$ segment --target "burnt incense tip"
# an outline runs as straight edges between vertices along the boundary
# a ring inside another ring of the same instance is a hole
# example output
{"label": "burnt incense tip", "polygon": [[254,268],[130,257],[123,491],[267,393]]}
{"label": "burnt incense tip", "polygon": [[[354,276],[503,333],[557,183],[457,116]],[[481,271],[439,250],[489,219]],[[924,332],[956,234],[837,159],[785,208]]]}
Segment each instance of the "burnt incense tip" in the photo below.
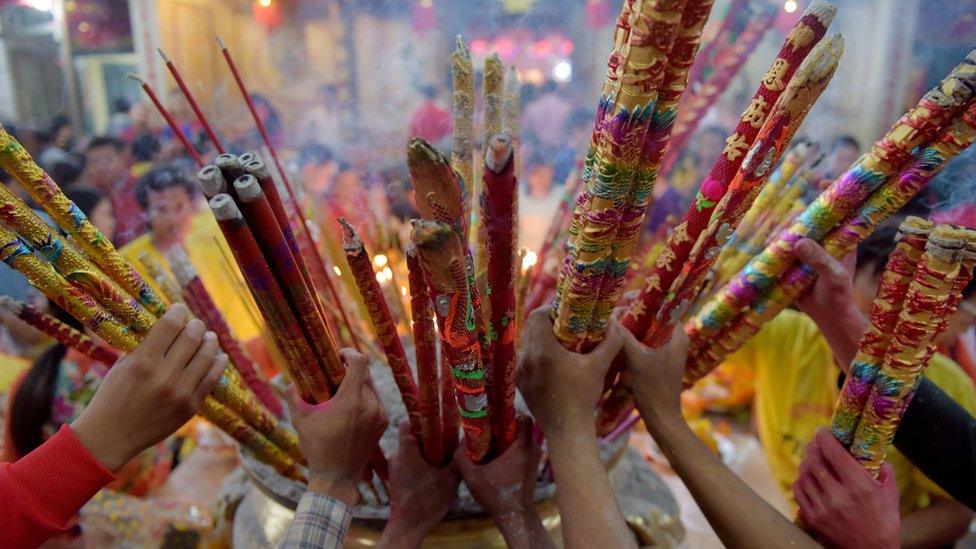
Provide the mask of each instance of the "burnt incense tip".
{"label": "burnt incense tip", "polygon": [[837,7],[829,2],[822,0],[814,0],[804,12],[803,16],[811,16],[817,19],[823,26],[828,27],[835,17],[837,12]]}
{"label": "burnt incense tip", "polygon": [[241,168],[241,163],[237,156],[229,153],[224,153],[219,155],[215,158],[214,163],[218,168],[224,169],[228,167],[232,167]]}
{"label": "burnt incense tip", "polygon": [[496,173],[500,172],[506,165],[513,152],[512,143],[512,139],[505,133],[500,133],[493,136],[490,141],[485,153],[485,167]]}
{"label": "burnt incense tip", "polygon": [[362,241],[352,225],[343,217],[339,217],[338,220],[342,230],[344,251],[349,252],[357,252],[363,249]]}
{"label": "burnt incense tip", "polygon": [[148,84],[142,79],[142,78],[137,75],[133,73],[127,73],[127,78],[131,79],[137,82],[141,85],[144,86]]}
{"label": "burnt incense tip", "polygon": [[163,51],[162,49],[157,47],[157,51],[164,61],[164,63],[169,64],[171,61]]}
{"label": "burnt incense tip", "polygon": [[215,38],[218,45],[219,49],[224,50],[228,49],[227,48],[224,42],[220,36],[221,35],[215,35]]}
{"label": "burnt incense tip", "polygon": [[436,248],[444,245],[449,237],[454,234],[453,229],[447,224],[437,221],[426,219],[415,219],[411,221],[413,229],[412,231],[413,241],[419,249]]}
{"label": "burnt incense tip", "polygon": [[182,246],[177,245],[164,252],[166,258],[177,281],[181,287],[186,288],[198,275]]}
{"label": "burnt incense tip", "polygon": [[926,243],[926,251],[930,253],[955,253],[965,248],[966,241],[964,236],[960,230],[950,225],[938,225],[932,231]]}
{"label": "burnt incense tip", "polygon": [[255,159],[244,164],[245,171],[254,176],[260,179],[268,178],[271,176],[269,167],[263,160]]}
{"label": "burnt incense tip", "polygon": [[234,189],[237,195],[242,202],[247,203],[257,200],[262,196],[262,190],[257,180],[253,175],[245,174],[234,181]]}
{"label": "burnt incense tip", "polygon": [[256,160],[260,160],[261,158],[258,152],[254,151],[249,151],[240,155],[238,158],[239,161],[242,166],[246,166],[250,162]]}
{"label": "burnt incense tip", "polygon": [[242,215],[236,204],[231,196],[225,193],[221,193],[216,195],[209,200],[209,205],[214,214],[215,218],[219,221],[228,221],[238,219],[242,219]]}
{"label": "burnt incense tip", "polygon": [[197,171],[197,179],[203,192],[206,197],[210,198],[218,194],[226,192],[227,186],[220,169],[214,165],[207,165]]}

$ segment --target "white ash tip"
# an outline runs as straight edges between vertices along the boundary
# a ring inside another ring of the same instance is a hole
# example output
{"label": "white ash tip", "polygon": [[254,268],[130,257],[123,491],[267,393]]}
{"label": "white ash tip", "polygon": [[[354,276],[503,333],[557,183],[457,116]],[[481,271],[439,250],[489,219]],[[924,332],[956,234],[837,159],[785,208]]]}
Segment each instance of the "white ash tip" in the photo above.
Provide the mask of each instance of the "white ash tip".
{"label": "white ash tip", "polygon": [[198,170],[197,175],[198,182],[205,196],[209,198],[221,193],[226,192],[226,183],[221,172],[217,166],[213,165],[208,165]]}
{"label": "white ash tip", "polygon": [[264,161],[259,159],[254,159],[244,164],[245,171],[254,176],[262,179],[270,177],[270,169]]}
{"label": "white ash tip", "polygon": [[253,175],[247,174],[238,178],[233,184],[236,194],[242,202],[248,203],[259,199],[263,195],[262,190],[256,178]]}
{"label": "white ash tip", "polygon": [[210,199],[209,203],[210,207],[214,214],[215,218],[219,221],[228,221],[238,219],[243,219],[240,211],[230,195],[224,193],[220,193]]}

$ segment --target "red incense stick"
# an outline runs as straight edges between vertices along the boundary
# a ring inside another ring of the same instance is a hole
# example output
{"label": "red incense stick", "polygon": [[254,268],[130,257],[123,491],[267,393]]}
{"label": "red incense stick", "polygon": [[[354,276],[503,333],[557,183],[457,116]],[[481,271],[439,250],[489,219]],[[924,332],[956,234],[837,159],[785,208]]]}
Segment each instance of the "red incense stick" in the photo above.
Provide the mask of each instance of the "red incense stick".
{"label": "red incense stick", "polygon": [[424,272],[415,246],[411,244],[405,252],[408,271],[408,277],[418,385],[419,392],[418,403],[420,413],[424,455],[431,464],[441,466],[447,463],[451,456],[445,453],[441,417],[440,386],[438,375],[438,359],[434,315],[431,299]]}
{"label": "red incense stick", "polygon": [[167,67],[173,76],[178,86],[190,105],[204,129],[210,139],[219,153],[224,154],[225,150],[190,91],[183,80],[179,72],[171,60],[165,54],[161,49],[157,48],[158,52],[163,59]]}
{"label": "red incense stick", "polygon": [[161,102],[152,88],[144,81],[139,77],[133,74],[129,74],[128,77],[140,83],[142,88],[165,120],[177,138],[182,144],[187,152],[200,167],[204,166],[204,161],[198,152],[182,131],[178,124]]}

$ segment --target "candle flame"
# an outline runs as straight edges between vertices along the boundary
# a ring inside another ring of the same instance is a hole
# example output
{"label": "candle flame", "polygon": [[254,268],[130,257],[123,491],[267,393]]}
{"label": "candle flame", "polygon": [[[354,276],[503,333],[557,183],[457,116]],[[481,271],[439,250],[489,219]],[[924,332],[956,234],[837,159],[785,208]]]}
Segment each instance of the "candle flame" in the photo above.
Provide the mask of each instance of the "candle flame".
{"label": "candle flame", "polygon": [[375,266],[380,268],[385,267],[388,263],[388,259],[386,255],[382,254],[378,254],[373,258],[373,262]]}
{"label": "candle flame", "polygon": [[536,264],[538,260],[538,256],[535,252],[530,250],[526,250],[522,260],[522,268],[523,272],[527,271]]}
{"label": "candle flame", "polygon": [[333,270],[336,275],[336,276],[340,276],[343,274],[338,266],[333,266]]}

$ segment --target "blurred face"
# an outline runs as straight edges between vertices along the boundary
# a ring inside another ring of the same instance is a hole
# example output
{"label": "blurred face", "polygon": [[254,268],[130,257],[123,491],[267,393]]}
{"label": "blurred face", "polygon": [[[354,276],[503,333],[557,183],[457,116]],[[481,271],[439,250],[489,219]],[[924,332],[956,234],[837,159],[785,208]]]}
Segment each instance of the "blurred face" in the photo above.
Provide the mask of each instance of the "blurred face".
{"label": "blurred face", "polygon": [[716,132],[706,132],[701,137],[699,145],[699,158],[709,162],[718,157],[724,147],[724,138]]}
{"label": "blurred face", "polygon": [[122,153],[111,146],[93,148],[87,153],[85,169],[89,180],[92,184],[107,192],[111,192],[114,186],[122,182],[127,175],[128,170]]}
{"label": "blurred face", "polygon": [[71,125],[66,125],[59,128],[54,138],[55,145],[63,149],[70,148],[70,145],[73,138],[73,129]]}
{"label": "blurred face", "polygon": [[530,170],[527,183],[533,196],[540,197],[546,196],[552,188],[554,173],[553,167],[545,164],[541,164],[534,166]]}
{"label": "blurred face", "polygon": [[158,192],[154,191],[149,191],[147,215],[149,225],[155,239],[165,241],[179,241],[185,236],[191,220],[193,211],[191,197],[182,186],[176,186]]}
{"label": "blurred face", "polygon": [[115,230],[116,222],[110,201],[106,199],[102,199],[89,214],[89,219],[95,227],[105,235],[111,238]]}
{"label": "blurred face", "polygon": [[836,176],[842,174],[857,160],[859,151],[856,147],[848,145],[844,145],[838,147],[832,151],[829,166],[830,174]]}
{"label": "blurred face", "polygon": [[976,295],[961,301],[955,313],[951,316],[946,330],[939,337],[936,343],[939,345],[951,345],[964,333],[976,324]]}

